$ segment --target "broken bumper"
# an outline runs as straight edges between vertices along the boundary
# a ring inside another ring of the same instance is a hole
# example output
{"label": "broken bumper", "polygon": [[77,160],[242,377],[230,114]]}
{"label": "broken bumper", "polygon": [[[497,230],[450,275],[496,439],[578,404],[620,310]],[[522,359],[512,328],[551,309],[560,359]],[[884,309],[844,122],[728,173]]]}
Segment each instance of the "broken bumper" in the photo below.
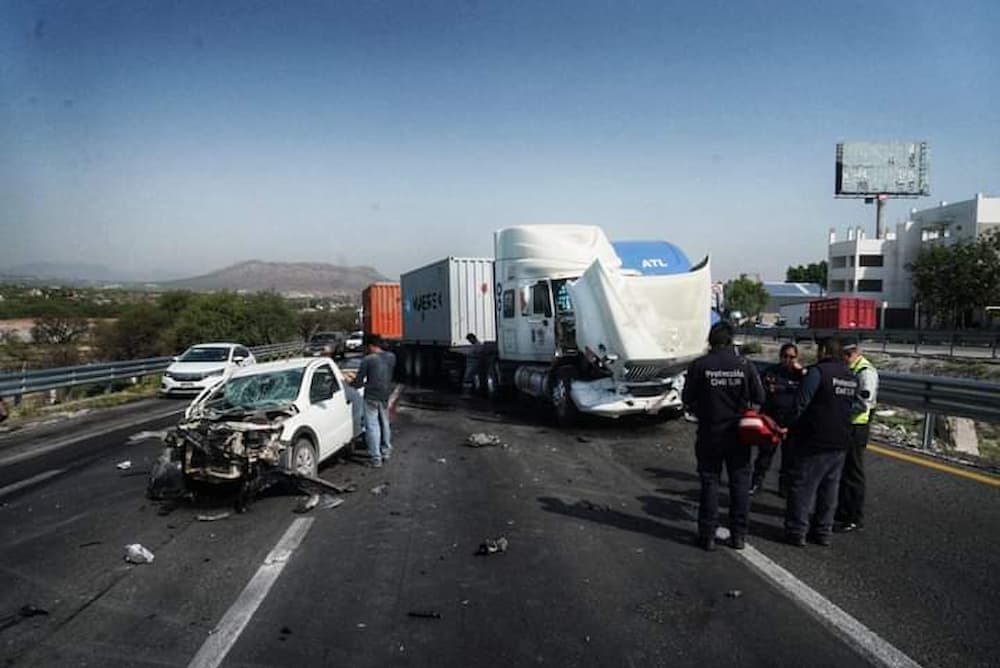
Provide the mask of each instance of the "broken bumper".
{"label": "broken bumper", "polygon": [[579,412],[598,415],[604,417],[617,417],[634,414],[656,414],[664,410],[678,410],[682,408],[681,393],[683,385],[682,381],[675,380],[662,384],[631,385],[615,381],[612,377],[591,381],[573,381],[571,387],[571,396]]}

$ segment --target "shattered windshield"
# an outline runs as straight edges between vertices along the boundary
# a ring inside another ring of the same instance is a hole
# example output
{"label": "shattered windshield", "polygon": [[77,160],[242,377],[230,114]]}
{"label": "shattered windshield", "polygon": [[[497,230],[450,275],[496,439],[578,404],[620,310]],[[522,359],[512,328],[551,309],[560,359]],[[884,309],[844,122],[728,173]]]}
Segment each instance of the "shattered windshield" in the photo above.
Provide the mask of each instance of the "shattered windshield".
{"label": "shattered windshield", "polygon": [[196,348],[192,348],[185,352],[178,360],[181,362],[224,362],[228,360],[229,352],[229,348],[223,347],[200,347]]}
{"label": "shattered windshield", "polygon": [[233,378],[224,385],[221,399],[225,408],[234,408],[253,409],[268,406],[292,403],[298,395],[304,372],[304,368],[298,368]]}

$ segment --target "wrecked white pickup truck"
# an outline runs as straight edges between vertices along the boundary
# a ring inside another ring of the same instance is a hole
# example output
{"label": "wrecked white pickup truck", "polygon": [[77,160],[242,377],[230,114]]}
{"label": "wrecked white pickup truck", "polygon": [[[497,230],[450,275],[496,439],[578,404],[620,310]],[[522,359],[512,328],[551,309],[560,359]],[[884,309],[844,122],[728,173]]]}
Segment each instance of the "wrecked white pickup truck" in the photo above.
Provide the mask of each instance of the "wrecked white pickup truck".
{"label": "wrecked white pickup truck", "polygon": [[170,487],[240,482],[243,496],[250,496],[267,484],[266,479],[270,472],[291,472],[300,476],[315,477],[320,463],[350,444],[363,429],[361,392],[350,387],[338,366],[328,358],[306,358],[262,364],[239,370],[199,395],[186,410],[184,417],[165,437],[166,450],[152,472],[148,491],[152,498],[167,496]]}

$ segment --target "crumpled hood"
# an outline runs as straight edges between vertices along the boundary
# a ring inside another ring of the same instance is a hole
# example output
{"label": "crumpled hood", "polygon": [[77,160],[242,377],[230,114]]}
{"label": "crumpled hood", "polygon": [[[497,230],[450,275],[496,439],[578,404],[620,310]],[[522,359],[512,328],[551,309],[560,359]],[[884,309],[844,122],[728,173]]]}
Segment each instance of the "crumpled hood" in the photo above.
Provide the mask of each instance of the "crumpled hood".
{"label": "crumpled hood", "polygon": [[615,267],[608,267],[596,259],[578,280],[568,286],[576,317],[576,340],[581,350],[588,349],[600,358],[616,354],[619,360],[611,365],[616,378],[621,379],[626,376],[628,366],[645,366],[678,371],[704,351],[710,322],[711,294],[710,268],[707,260],[693,271],[675,275],[625,276]]}

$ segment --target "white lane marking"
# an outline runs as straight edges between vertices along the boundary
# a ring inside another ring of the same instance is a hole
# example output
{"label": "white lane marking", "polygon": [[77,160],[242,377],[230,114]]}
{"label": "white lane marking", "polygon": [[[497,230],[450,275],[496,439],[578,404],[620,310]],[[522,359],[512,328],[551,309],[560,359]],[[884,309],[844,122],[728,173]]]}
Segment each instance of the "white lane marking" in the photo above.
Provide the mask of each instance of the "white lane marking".
{"label": "white lane marking", "polygon": [[146,440],[154,440],[158,439],[161,440],[165,437],[169,430],[162,430],[158,431],[142,431],[132,434],[128,439],[128,443],[133,443]]}
{"label": "white lane marking", "polygon": [[301,543],[315,518],[300,518],[294,520],[280,540],[267,556],[261,566],[203,644],[190,663],[188,668],[215,668],[220,665],[241,634],[277,579],[294,551]]}
{"label": "white lane marking", "polygon": [[754,567],[770,580],[819,618],[827,623],[856,650],[875,664],[889,668],[922,668],[919,664],[871,630],[756,549],[749,545],[743,550],[735,553]]}
{"label": "white lane marking", "polygon": [[56,469],[47,471],[4,487],[0,488],[0,498],[10,494],[23,488],[43,481],[63,473],[67,469]]}
{"label": "white lane marking", "polygon": [[28,449],[22,452],[0,459],[0,466],[5,466],[36,457],[43,454],[69,446],[99,436],[103,433],[131,428],[180,413],[184,410],[174,408],[167,412],[145,417],[121,424],[112,423],[98,429],[60,441],[40,446],[25,445]]}

